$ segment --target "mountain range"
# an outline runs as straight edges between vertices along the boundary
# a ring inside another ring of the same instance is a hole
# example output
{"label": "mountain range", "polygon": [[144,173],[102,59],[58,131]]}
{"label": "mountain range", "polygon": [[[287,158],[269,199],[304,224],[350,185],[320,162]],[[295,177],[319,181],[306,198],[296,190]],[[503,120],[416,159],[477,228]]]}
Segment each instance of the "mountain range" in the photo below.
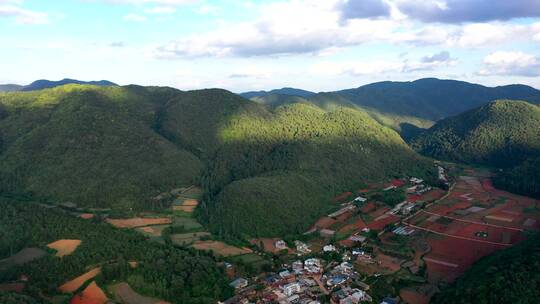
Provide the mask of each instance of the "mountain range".
{"label": "mountain range", "polygon": [[0,85],[0,92],[30,91],[40,90],[50,88],[52,88],[68,84],[84,84],[100,86],[117,86],[117,84],[106,80],[94,81],[83,81],[72,79],[67,78],[57,81],[52,81],[43,79],[41,80],[37,80],[27,85],[8,84],[4,84]]}
{"label": "mountain range", "polygon": [[373,83],[356,88],[330,92],[325,92],[304,96],[297,94],[289,94],[285,91],[270,91],[265,94],[257,94],[245,93],[241,95],[270,106],[290,103],[309,102],[326,109],[340,107],[361,108],[382,124],[392,127],[403,135],[406,139],[418,133],[418,128],[428,128],[437,121],[483,105],[491,101],[498,99],[524,100],[536,104],[540,103],[540,91],[529,86],[521,85],[511,85],[491,87],[461,81],[427,78],[409,82],[396,82],[388,81]]}

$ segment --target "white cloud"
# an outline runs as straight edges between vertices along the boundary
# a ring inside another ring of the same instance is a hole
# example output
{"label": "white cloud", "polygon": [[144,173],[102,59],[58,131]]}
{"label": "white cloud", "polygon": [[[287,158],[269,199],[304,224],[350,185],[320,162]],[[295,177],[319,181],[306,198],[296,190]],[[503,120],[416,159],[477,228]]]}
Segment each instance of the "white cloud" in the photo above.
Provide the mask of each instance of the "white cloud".
{"label": "white cloud", "polygon": [[533,55],[521,52],[515,52],[499,51],[490,54],[484,58],[484,68],[478,72],[479,75],[486,76],[496,75],[511,76],[518,76],[533,77],[540,76],[540,58]]}
{"label": "white cloud", "polygon": [[135,22],[143,22],[147,21],[147,17],[140,15],[132,13],[130,14],[126,15],[122,18],[126,21]]}
{"label": "white cloud", "polygon": [[[49,23],[49,15],[45,13],[24,9],[16,4],[21,2],[17,1],[7,1],[3,0],[5,1],[0,2],[0,17],[10,17],[14,18],[17,23],[24,24],[44,24]],[[7,3],[5,5],[2,3]]]}
{"label": "white cloud", "polygon": [[304,0],[273,3],[259,6],[260,16],[253,21],[224,25],[216,30],[169,42],[157,48],[156,53],[158,57],[165,58],[204,56],[258,56],[267,55],[316,54],[341,47],[365,43],[389,36],[395,26],[392,20],[353,19],[343,25],[340,18],[340,12],[335,9],[336,0]]}
{"label": "white cloud", "polygon": [[176,8],[169,6],[155,6],[157,7],[150,8],[145,10],[145,13],[152,14],[173,14],[176,12]]}

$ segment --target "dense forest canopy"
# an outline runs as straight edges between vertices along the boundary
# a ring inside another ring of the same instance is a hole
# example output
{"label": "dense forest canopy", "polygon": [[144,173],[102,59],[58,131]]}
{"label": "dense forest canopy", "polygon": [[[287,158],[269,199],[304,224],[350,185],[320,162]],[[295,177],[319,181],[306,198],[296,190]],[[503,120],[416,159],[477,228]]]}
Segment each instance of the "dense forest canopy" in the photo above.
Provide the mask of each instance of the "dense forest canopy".
{"label": "dense forest canopy", "polygon": [[525,102],[500,100],[493,102],[481,107],[441,121],[425,132],[416,137],[412,142],[412,146],[421,153],[434,158],[485,165],[503,169],[494,181],[497,187],[526,195],[539,196],[539,184],[540,166],[538,166],[538,157],[540,157],[540,107]]}

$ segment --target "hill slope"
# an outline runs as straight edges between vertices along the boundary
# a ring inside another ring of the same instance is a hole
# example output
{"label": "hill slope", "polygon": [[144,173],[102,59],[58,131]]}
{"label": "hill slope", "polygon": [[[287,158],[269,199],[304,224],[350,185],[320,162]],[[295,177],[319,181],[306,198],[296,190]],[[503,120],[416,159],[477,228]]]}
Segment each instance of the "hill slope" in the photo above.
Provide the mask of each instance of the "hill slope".
{"label": "hill slope", "polygon": [[383,179],[397,175],[417,175],[427,178],[434,175],[432,164],[414,153],[393,130],[383,126],[359,109],[343,107],[327,110],[309,103],[298,103],[282,106],[268,107],[219,89],[184,92],[168,88],[110,87],[69,85],[41,91],[0,94],[0,191],[4,193],[31,194],[38,198],[59,201],[72,201],[82,206],[124,208],[162,207],[167,202],[155,202],[151,198],[163,191],[200,181],[207,193],[198,215],[215,233],[225,236],[253,235],[267,236],[280,234],[304,232],[312,222],[329,208],[329,199],[344,190],[359,189],[363,182]]}
{"label": "hill slope", "polygon": [[329,198],[345,190],[356,189],[366,181],[384,179],[394,175],[413,174],[429,177],[431,164],[417,156],[394,131],[379,124],[365,113],[354,109],[342,109],[327,111],[310,104],[292,104],[269,111],[249,112],[237,116],[225,124],[219,135],[224,143],[208,161],[202,181],[208,195],[200,211],[200,217],[215,233],[224,236],[238,235],[255,236],[271,236],[305,232],[314,220],[329,209]]}
{"label": "hill slope", "polygon": [[190,185],[199,173],[203,165],[195,155],[174,145],[153,130],[155,114],[163,103],[180,91],[169,89],[130,87],[103,87],[70,85],[48,90],[24,93],[0,94],[0,105],[3,109],[0,122],[0,192],[32,194],[39,198],[49,198],[61,201],[72,201],[83,206],[125,208],[148,206],[151,197],[180,185]]}
{"label": "hill slope", "polygon": [[412,146],[421,153],[436,158],[464,162],[470,162],[499,167],[508,167],[520,163],[531,156],[540,155],[540,107],[524,102],[504,100],[492,102],[484,106],[441,121],[419,136],[412,142]]}

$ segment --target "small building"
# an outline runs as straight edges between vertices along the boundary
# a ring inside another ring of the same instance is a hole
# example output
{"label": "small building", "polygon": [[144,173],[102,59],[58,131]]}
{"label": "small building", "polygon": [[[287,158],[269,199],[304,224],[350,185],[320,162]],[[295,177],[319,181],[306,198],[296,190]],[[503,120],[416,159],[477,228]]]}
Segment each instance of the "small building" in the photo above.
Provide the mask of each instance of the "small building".
{"label": "small building", "polygon": [[326,252],[335,252],[337,250],[335,246],[331,244],[327,244],[329,245],[325,245],[323,248],[323,251]]}
{"label": "small building", "polygon": [[282,250],[287,250],[288,248],[288,247],[285,241],[283,240],[279,240],[277,241],[276,241],[274,245],[277,248],[275,249]]}
{"label": "small building", "polygon": [[382,300],[380,304],[396,304],[398,303],[396,299],[391,298],[387,297]]}
{"label": "small building", "polygon": [[383,189],[383,191],[387,191],[392,190],[398,188],[394,185],[391,185]]}
{"label": "small building", "polygon": [[321,237],[330,238],[334,236],[335,235],[335,231],[334,230],[326,229],[321,229],[319,232],[319,233]]}
{"label": "small building", "polygon": [[412,177],[410,178],[410,182],[411,182],[415,184],[420,184],[424,182],[424,180],[414,177]]}
{"label": "small building", "polygon": [[348,238],[351,240],[355,242],[363,243],[365,242],[367,238],[365,236],[359,235],[352,235]]}
{"label": "small building", "polygon": [[293,295],[294,294],[301,292],[301,286],[298,282],[294,282],[282,286],[281,288],[283,291],[283,293],[289,297]]}
{"label": "small building", "polygon": [[279,272],[279,276],[282,278],[288,278],[292,276],[291,272],[287,270],[286,270]]}
{"label": "small building", "polygon": [[302,273],[304,270],[303,262],[299,260],[292,263],[292,268],[295,273],[298,274]]}
{"label": "small building", "polygon": [[297,253],[302,254],[307,254],[311,253],[311,249],[309,249],[309,246],[305,243],[297,240],[295,243]]}
{"label": "small building", "polygon": [[355,198],[354,201],[357,202],[362,203],[367,201],[367,198],[366,198],[359,196]]}
{"label": "small building", "polygon": [[237,278],[228,285],[230,286],[237,290],[240,289],[244,288],[248,286],[248,282],[246,279],[242,278]]}

